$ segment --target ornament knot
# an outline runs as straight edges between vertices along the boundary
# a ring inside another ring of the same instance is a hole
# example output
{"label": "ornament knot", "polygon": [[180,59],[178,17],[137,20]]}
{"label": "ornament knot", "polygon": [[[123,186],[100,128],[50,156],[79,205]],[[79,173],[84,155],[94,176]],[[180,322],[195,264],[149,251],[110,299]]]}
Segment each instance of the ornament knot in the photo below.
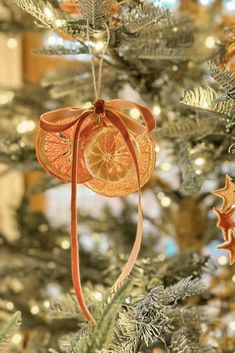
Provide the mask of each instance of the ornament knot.
{"label": "ornament knot", "polygon": [[93,102],[95,109],[95,113],[99,115],[102,114],[104,114],[105,108],[105,101],[102,99],[99,99],[95,100],[94,104]]}

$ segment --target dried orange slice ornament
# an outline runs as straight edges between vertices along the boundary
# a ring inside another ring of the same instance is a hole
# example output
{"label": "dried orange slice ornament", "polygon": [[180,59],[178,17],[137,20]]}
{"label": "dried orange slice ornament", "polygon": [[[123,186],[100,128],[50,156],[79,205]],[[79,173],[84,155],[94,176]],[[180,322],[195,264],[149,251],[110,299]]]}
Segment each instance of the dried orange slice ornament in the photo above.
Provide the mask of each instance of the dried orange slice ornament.
{"label": "dried orange slice ornament", "polygon": [[[149,179],[154,169],[156,160],[155,144],[150,134],[155,126],[155,121],[151,112],[145,107],[127,100],[114,100],[107,102],[101,99],[97,99],[92,107],[87,109],[73,108],[66,108],[43,114],[40,120],[40,129],[38,133],[36,148],[38,160],[45,170],[62,180],[66,182],[71,182],[71,251],[73,284],[76,296],[81,309],[88,320],[96,324],[88,308],[83,294],[80,276],[80,268],[78,251],[79,247],[77,233],[77,183],[83,183],[96,192],[109,197],[122,196],[138,191],[138,221],[135,241],[128,260],[121,273],[112,287],[115,291],[130,273],[137,258],[141,245],[143,219],[141,201],[141,188]],[[122,113],[121,109],[137,108],[144,121],[144,125]]]}

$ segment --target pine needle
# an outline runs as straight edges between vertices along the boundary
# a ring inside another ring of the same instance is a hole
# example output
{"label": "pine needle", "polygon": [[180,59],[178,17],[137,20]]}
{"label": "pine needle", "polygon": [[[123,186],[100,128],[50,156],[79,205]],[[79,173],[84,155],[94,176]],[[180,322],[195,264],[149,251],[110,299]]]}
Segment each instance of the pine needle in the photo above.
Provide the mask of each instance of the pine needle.
{"label": "pine needle", "polygon": [[231,117],[235,111],[235,103],[230,99],[223,101],[218,101],[218,96],[216,92],[211,87],[203,88],[199,86],[192,90],[186,91],[183,94],[181,98],[181,103],[206,111],[214,112],[220,114]]}
{"label": "pine needle", "polygon": [[106,22],[107,22],[111,15],[114,7],[118,3],[114,0],[98,0],[100,1],[94,0],[75,0],[75,2],[77,6],[80,10],[86,20],[88,20],[90,25],[95,28],[98,28],[103,27]]}
{"label": "pine needle", "polygon": [[0,331],[0,348],[2,348],[7,344],[14,333],[17,330],[21,323],[21,314],[20,312],[16,312],[9,321],[5,324],[3,326]]}
{"label": "pine needle", "polygon": [[79,343],[77,343],[73,350],[74,353],[96,353],[107,349],[114,335],[114,327],[116,319],[117,314],[119,310],[120,306],[128,295],[132,284],[131,280],[127,280],[117,291],[112,298],[108,298],[108,299],[105,305],[101,307],[100,311],[97,316],[98,316],[97,323],[95,327],[89,327],[86,333]]}
{"label": "pine needle", "polygon": [[222,68],[218,66],[213,62],[209,62],[208,64],[210,73],[211,75],[226,92],[228,96],[230,98],[235,100],[235,76],[231,69],[227,68]]}

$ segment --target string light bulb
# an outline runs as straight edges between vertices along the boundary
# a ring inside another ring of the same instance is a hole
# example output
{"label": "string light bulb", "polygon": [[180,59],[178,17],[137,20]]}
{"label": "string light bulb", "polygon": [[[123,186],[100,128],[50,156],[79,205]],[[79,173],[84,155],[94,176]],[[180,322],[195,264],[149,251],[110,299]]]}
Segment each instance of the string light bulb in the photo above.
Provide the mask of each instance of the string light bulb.
{"label": "string light bulb", "polygon": [[37,305],[33,305],[30,310],[30,311],[32,315],[37,315],[39,312],[39,306]]}
{"label": "string light bulb", "polygon": [[21,121],[17,126],[17,132],[20,134],[22,134],[30,132],[34,130],[36,126],[36,123],[32,120],[23,120],[25,121]]}
{"label": "string light bulb", "polygon": [[161,205],[166,208],[170,206],[171,204],[171,199],[169,197],[165,196],[166,197],[163,197],[161,201]]}
{"label": "string light bulb", "polygon": [[197,158],[194,162],[195,165],[200,166],[204,165],[205,161],[204,158],[198,157],[200,158]]}
{"label": "string light bulb", "polygon": [[153,108],[153,114],[157,116],[161,114],[161,109],[159,105],[155,105]]}
{"label": "string light bulb", "polygon": [[12,338],[12,343],[16,345],[20,343],[22,341],[22,337],[23,338],[21,334],[15,334]]}
{"label": "string light bulb", "polygon": [[49,18],[51,18],[53,15],[52,11],[47,7],[45,7],[44,12],[45,15]]}
{"label": "string light bulb", "polygon": [[172,164],[168,162],[163,162],[160,167],[162,171],[167,172],[171,170],[172,168]]}
{"label": "string light bulb", "polygon": [[6,307],[8,310],[13,310],[14,308],[14,304],[11,302],[7,302]]}
{"label": "string light bulb", "polygon": [[140,116],[140,114],[138,110],[134,108],[130,110],[130,116],[135,119],[138,119]]}
{"label": "string light bulb", "polygon": [[13,38],[9,38],[7,41],[7,43],[6,43],[8,48],[11,49],[13,49],[17,48],[18,44],[18,43],[17,39]]}
{"label": "string light bulb", "polygon": [[208,36],[205,42],[205,46],[210,49],[212,49],[215,45],[216,42],[214,37],[212,36]]}
{"label": "string light bulb", "polygon": [[225,266],[228,262],[228,260],[226,256],[223,255],[218,258],[218,262],[221,266]]}
{"label": "string light bulb", "polygon": [[61,248],[65,250],[68,250],[70,248],[70,244],[69,240],[63,240],[61,243]]}
{"label": "string light bulb", "polygon": [[105,43],[104,41],[100,40],[96,42],[95,41],[94,48],[96,52],[100,52],[104,49]]}
{"label": "string light bulb", "polygon": [[233,321],[229,323],[229,328],[234,331],[235,331],[235,321]]}

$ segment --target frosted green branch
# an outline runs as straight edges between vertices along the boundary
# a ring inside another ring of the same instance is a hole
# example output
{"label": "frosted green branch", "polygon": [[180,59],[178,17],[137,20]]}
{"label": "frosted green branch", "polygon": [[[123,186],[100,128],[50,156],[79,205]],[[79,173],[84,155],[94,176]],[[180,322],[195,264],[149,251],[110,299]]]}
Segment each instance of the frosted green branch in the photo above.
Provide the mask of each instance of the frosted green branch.
{"label": "frosted green branch", "polygon": [[21,324],[21,314],[20,312],[16,312],[9,321],[5,324],[3,326],[0,330],[0,348],[3,348],[9,341],[12,336]]}

